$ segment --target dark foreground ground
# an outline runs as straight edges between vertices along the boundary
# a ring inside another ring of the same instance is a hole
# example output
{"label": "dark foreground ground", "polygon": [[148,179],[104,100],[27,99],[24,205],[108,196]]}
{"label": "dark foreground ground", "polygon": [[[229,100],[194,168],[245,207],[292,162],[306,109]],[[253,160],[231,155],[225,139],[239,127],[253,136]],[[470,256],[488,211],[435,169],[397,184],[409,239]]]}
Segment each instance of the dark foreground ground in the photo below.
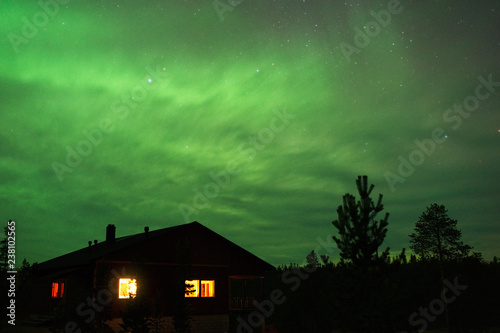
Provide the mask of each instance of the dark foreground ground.
{"label": "dark foreground ground", "polygon": [[[0,331],[6,333],[49,333],[51,332],[47,329],[49,328],[31,327],[16,326],[14,327],[1,328]],[[500,328],[486,328],[488,329],[474,331],[474,332],[489,333],[500,333]],[[443,330],[428,330],[430,331],[425,331],[425,333],[444,333],[447,331]],[[334,333],[339,333],[337,332],[331,332]]]}

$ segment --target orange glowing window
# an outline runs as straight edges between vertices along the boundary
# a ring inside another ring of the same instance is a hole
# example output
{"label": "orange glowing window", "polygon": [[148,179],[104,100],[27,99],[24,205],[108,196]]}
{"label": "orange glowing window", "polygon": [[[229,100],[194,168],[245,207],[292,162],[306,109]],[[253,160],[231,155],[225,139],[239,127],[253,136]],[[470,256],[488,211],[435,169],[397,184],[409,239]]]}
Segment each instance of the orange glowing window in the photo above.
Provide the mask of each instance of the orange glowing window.
{"label": "orange glowing window", "polygon": [[215,296],[215,292],[214,288],[215,284],[214,280],[202,280],[201,283],[201,293],[200,291],[201,297],[213,297]]}
{"label": "orange glowing window", "polygon": [[63,297],[64,289],[64,282],[59,281],[57,282],[53,282],[52,285],[52,298],[61,298]]}
{"label": "orange glowing window", "polygon": [[119,297],[120,299],[124,299],[135,298],[137,293],[137,283],[136,279],[128,278],[120,278],[119,281]]}
{"label": "orange glowing window", "polygon": [[185,280],[185,297],[215,297],[215,280]]}
{"label": "orange glowing window", "polygon": [[199,284],[199,280],[186,280],[185,283],[185,297],[198,297],[199,295],[199,290],[198,286]]}

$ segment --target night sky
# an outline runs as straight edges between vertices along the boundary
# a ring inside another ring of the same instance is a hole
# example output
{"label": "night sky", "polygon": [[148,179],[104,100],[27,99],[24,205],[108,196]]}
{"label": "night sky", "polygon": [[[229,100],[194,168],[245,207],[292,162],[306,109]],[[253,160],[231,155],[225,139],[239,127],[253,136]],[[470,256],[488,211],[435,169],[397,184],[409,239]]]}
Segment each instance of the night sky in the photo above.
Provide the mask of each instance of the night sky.
{"label": "night sky", "polygon": [[89,240],[104,241],[106,224],[116,224],[118,237],[141,232],[147,224],[151,231],[196,220],[272,264],[300,263],[312,249],[337,261],[340,250],[330,247],[336,210],[346,192],[356,194],[355,178],[364,174],[375,187],[372,197],[384,194],[385,211],[390,213],[388,235],[383,245],[396,254],[407,247],[418,217],[432,202],[445,205],[451,218],[457,219],[464,241],[489,260],[500,255],[499,181],[500,103],[500,1],[249,1],[86,1],[50,0],[44,1],[1,1],[0,6],[0,209],[2,221],[16,220],[18,261],[40,262],[86,246]]}

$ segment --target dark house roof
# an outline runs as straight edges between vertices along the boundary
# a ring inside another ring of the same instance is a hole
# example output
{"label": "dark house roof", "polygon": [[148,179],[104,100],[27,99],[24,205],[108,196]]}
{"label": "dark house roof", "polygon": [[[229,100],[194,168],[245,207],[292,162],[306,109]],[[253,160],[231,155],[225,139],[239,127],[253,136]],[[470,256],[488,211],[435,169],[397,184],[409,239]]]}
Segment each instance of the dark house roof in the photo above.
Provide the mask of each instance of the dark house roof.
{"label": "dark house roof", "polygon": [[160,237],[168,237],[177,233],[196,232],[206,234],[227,246],[232,250],[234,250],[253,261],[258,263],[263,270],[275,270],[273,266],[220,235],[196,221],[190,223],[161,229],[153,231],[146,231],[138,234],[116,238],[114,238],[114,229],[113,236],[103,242],[90,245],[81,249],[55,258],[41,263],[37,265],[37,271],[42,272],[57,271],[61,272],[61,270],[68,271],[100,260],[104,260],[109,256],[152,241],[156,240]]}

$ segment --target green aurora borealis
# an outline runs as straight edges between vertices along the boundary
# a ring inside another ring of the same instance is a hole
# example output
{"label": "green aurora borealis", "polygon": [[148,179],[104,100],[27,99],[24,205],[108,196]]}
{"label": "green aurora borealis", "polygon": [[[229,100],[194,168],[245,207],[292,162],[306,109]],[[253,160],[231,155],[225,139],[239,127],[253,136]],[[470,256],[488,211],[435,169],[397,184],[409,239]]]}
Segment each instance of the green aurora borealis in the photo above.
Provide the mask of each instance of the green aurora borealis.
{"label": "green aurora borealis", "polygon": [[[89,2],[48,0],[47,14],[36,1],[1,1],[0,6],[0,210],[3,221],[16,220],[18,261],[40,262],[85,246],[89,240],[104,241],[106,224],[116,224],[118,237],[141,232],[146,225],[153,230],[196,220],[274,265],[300,262],[314,248],[338,261],[338,249],[317,248],[336,232],[331,223],[345,192],[356,194],[355,178],[365,173],[375,186],[373,197],[384,193],[385,211],[390,212],[388,237],[382,247],[389,246],[394,254],[406,247],[419,215],[433,202],[445,205],[463,233],[463,240],[489,259],[500,254],[499,186],[500,92],[500,1],[376,1],[240,1],[220,7],[233,9],[218,13],[212,1],[103,1]],[[391,186],[387,174],[398,175],[401,159],[411,158],[424,160]],[[381,25],[373,26],[374,15],[394,5],[400,10]],[[428,143],[435,131],[443,130],[440,143]],[[471,112],[457,111],[454,104],[470,108],[475,99],[478,103]],[[354,39],[365,26],[372,38]],[[427,143],[428,154],[420,153],[416,140]],[[344,46],[359,47],[347,59]],[[489,87],[482,85],[480,78],[493,81]]]}

